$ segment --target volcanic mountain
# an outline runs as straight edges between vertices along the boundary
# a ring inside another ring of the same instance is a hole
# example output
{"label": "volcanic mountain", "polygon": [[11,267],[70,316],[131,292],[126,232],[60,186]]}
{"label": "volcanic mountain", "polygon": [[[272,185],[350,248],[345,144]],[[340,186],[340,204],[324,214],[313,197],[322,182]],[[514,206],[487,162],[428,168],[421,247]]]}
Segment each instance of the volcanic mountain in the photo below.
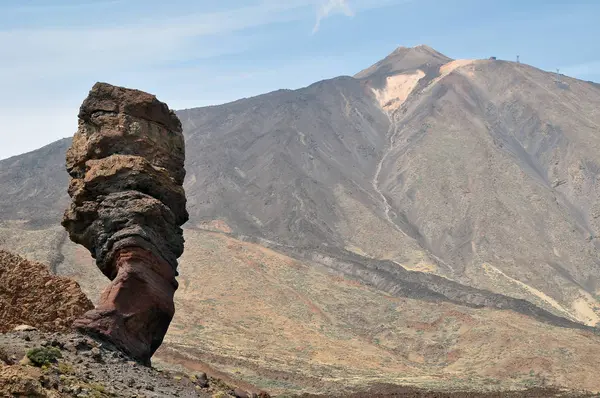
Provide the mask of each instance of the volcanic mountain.
{"label": "volcanic mountain", "polygon": [[[182,257],[176,316],[161,356],[192,368],[209,361],[226,372],[241,374],[250,381],[280,390],[322,391],[343,379],[349,384],[379,382],[426,384],[439,380],[469,386],[494,384],[506,388],[542,382],[600,390],[593,376],[600,346],[594,326],[600,322],[600,118],[600,86],[544,71],[528,65],[498,60],[451,60],[428,46],[401,47],[381,61],[355,75],[326,80],[298,90],[282,90],[222,105],[178,111],[186,140],[186,190],[190,220],[186,225],[186,251]],[[93,267],[88,253],[68,242],[58,222],[68,202],[64,157],[69,138],[29,153],[0,161],[0,247],[51,264],[55,272],[76,277],[87,294],[99,290],[93,286],[104,281]]]}

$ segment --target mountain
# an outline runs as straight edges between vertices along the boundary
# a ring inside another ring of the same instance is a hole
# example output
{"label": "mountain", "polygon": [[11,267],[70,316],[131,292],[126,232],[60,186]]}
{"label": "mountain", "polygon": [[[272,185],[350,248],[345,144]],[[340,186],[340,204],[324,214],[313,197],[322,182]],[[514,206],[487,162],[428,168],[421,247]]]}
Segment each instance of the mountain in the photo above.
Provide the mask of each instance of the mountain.
{"label": "mountain", "polygon": [[[381,61],[355,75],[326,80],[298,90],[283,90],[222,105],[178,111],[186,139],[186,189],[190,220],[185,226],[186,250],[181,262],[181,286],[176,298],[178,311],[161,356],[193,368],[212,363],[232,374],[239,373],[264,388],[322,391],[341,379],[350,385],[379,382],[435,385],[436,378],[460,386],[485,386],[489,377],[502,388],[545,382],[600,390],[592,375],[599,340],[593,327],[600,322],[600,232],[600,86],[502,60],[453,60],[426,46],[398,49]],[[58,222],[68,202],[64,153],[70,141],[66,139],[30,153],[0,161],[0,203],[0,247],[52,264],[54,272],[74,276],[93,300],[102,279],[85,250],[70,243]],[[566,368],[569,361],[578,363],[577,369]]]}
{"label": "mountain", "polygon": [[413,49],[401,48],[380,62],[351,78],[345,77],[321,82],[297,91],[281,91],[216,107],[179,111],[187,135],[189,176],[186,183],[193,223],[223,220],[236,233],[259,237],[298,248],[342,248],[370,258],[392,260],[404,268],[430,272],[467,285],[531,301],[556,314],[592,326],[600,321],[596,296],[600,293],[599,226],[600,117],[594,110],[600,103],[600,92],[595,85],[548,73],[523,64],[491,60],[453,61],[424,45]]}

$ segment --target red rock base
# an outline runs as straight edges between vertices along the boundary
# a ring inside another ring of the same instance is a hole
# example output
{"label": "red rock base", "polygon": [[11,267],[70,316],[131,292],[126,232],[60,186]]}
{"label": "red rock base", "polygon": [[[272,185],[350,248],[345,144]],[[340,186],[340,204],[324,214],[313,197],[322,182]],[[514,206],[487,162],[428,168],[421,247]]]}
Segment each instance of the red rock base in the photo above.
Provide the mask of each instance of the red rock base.
{"label": "red rock base", "polygon": [[168,263],[146,250],[134,247],[127,247],[116,253],[113,263],[114,269],[112,273],[114,277],[111,283],[101,296],[99,305],[74,322],[73,327],[83,333],[98,337],[111,343],[122,351],[143,364],[150,365],[150,358],[160,345],[167,331],[175,311],[173,297],[178,286],[173,269]]}

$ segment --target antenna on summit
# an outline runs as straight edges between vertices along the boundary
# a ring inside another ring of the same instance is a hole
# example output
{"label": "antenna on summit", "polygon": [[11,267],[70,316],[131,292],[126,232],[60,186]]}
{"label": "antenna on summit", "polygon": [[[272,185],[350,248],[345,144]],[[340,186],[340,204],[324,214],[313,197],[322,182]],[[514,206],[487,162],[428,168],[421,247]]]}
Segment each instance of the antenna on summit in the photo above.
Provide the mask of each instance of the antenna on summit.
{"label": "antenna on summit", "polygon": [[518,54],[516,57],[516,63],[519,64],[520,62],[520,57]]}
{"label": "antenna on summit", "polygon": [[562,89],[569,89],[569,84],[561,79],[560,70],[558,67],[556,70],[556,81],[555,81],[558,87]]}

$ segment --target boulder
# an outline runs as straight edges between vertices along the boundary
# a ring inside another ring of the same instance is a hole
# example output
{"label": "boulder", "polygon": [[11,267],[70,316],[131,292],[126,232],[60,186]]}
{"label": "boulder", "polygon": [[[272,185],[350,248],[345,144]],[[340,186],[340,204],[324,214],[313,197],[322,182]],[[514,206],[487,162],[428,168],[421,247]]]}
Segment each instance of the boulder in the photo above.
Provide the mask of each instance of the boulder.
{"label": "boulder", "polygon": [[34,327],[29,325],[20,325],[13,328],[13,331],[35,331],[38,329]]}

